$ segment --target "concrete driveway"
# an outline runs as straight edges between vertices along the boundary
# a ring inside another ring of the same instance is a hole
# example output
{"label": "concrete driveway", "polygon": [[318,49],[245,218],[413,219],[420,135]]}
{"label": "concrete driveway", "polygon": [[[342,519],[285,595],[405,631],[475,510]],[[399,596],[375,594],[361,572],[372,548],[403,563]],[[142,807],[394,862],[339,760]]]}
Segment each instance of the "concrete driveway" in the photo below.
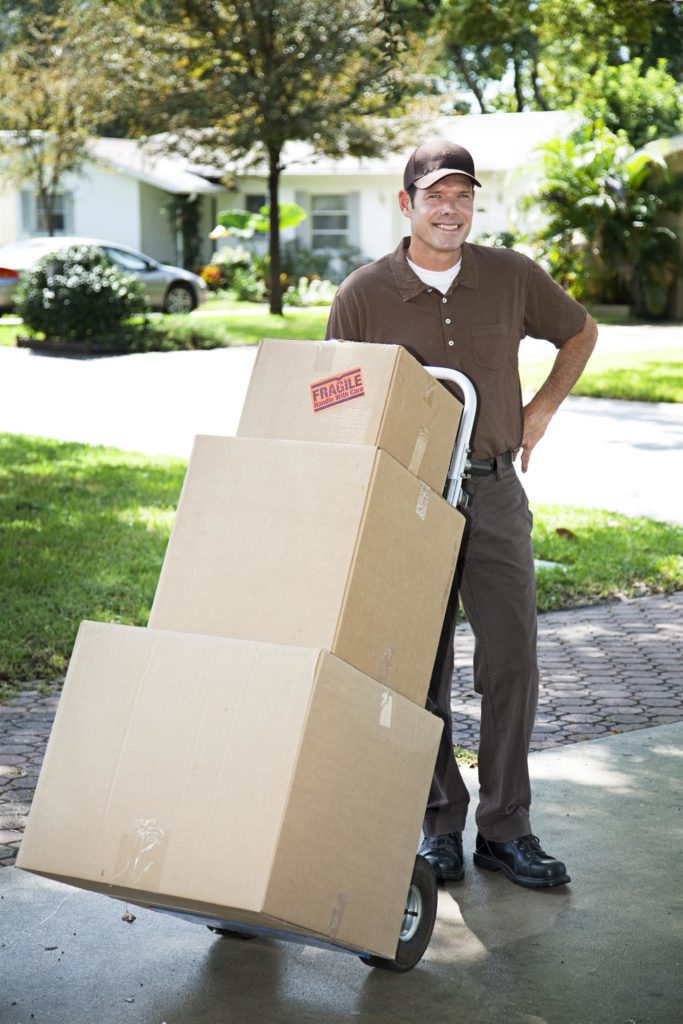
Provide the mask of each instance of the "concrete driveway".
{"label": "concrete driveway", "polygon": [[[551,890],[532,892],[472,866],[473,826],[465,832],[466,879],[441,890],[435,931],[423,963],[402,977],[366,968],[356,957],[264,939],[242,942],[216,939],[203,927],[134,907],[135,923],[123,922],[124,904],[7,868],[0,872],[0,1021],[4,1024],[271,1024],[461,1024],[676,1024],[681,1018],[681,943],[680,772],[683,723],[535,753],[530,761],[535,797],[535,821],[547,849],[566,859],[573,884]],[[192,861],[193,836],[187,836],[188,866]],[[476,771],[466,777],[475,797]]]}

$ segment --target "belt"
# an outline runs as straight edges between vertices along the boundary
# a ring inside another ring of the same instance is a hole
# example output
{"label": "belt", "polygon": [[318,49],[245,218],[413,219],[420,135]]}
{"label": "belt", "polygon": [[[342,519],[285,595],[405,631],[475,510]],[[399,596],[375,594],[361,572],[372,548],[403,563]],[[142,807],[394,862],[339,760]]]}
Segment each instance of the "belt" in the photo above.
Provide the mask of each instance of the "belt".
{"label": "belt", "polygon": [[466,463],[465,472],[465,478],[469,477],[478,477],[487,476],[513,464],[514,452],[508,451],[488,459],[468,459]]}

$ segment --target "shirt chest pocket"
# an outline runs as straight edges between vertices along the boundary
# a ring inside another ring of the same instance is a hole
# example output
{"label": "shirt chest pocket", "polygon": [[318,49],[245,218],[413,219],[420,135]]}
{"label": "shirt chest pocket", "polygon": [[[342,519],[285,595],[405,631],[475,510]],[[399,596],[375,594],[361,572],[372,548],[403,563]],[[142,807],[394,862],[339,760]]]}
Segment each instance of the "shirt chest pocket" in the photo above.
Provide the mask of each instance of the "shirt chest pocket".
{"label": "shirt chest pocket", "polygon": [[511,341],[511,329],[509,323],[494,323],[490,324],[477,324],[472,326],[472,354],[474,363],[482,368],[494,370],[503,365],[508,358]]}

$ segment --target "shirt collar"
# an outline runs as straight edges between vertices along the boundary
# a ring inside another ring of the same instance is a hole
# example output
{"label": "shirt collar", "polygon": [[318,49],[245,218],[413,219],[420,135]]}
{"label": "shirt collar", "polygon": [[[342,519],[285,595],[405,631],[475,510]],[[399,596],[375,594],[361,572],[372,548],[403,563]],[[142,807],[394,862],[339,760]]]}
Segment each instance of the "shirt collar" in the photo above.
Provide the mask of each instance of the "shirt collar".
{"label": "shirt collar", "polygon": [[[390,265],[398,291],[403,301],[409,301],[428,288],[417,276],[409,266],[406,255],[410,242],[410,236],[403,238],[390,257]],[[462,249],[462,265],[456,281],[451,285],[450,292],[456,283],[460,287],[466,287],[474,289],[478,288],[478,270],[475,253],[468,243],[464,243]]]}

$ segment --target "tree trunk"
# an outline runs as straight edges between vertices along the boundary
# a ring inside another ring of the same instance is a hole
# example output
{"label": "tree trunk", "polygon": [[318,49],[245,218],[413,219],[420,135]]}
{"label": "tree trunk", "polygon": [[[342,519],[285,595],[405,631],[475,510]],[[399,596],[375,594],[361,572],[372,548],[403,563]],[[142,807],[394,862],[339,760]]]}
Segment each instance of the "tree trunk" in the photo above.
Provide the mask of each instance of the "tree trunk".
{"label": "tree trunk", "polygon": [[451,49],[461,74],[467,86],[475,97],[480,107],[480,112],[483,114],[487,113],[482,90],[480,89],[475,75],[471,72],[461,46],[452,44]]}
{"label": "tree trunk", "polygon": [[547,111],[550,109],[541,91],[538,72],[538,65],[536,60],[534,60],[531,73],[533,93],[536,103],[540,110]]}
{"label": "tree trunk", "polygon": [[279,183],[280,169],[279,162],[280,154],[279,149],[269,148],[269,187],[270,227],[269,246],[270,268],[270,313],[278,315],[283,315],[282,288],[280,277],[280,238],[279,215]]}
{"label": "tree trunk", "polygon": [[518,58],[513,58],[514,78],[514,88],[517,105],[517,111],[520,112],[524,111],[525,104],[522,83],[521,65]]}
{"label": "tree trunk", "polygon": [[41,211],[44,218],[47,233],[51,238],[54,234],[54,198],[48,191],[38,190],[36,196],[38,207],[38,223],[40,223],[40,215]]}

